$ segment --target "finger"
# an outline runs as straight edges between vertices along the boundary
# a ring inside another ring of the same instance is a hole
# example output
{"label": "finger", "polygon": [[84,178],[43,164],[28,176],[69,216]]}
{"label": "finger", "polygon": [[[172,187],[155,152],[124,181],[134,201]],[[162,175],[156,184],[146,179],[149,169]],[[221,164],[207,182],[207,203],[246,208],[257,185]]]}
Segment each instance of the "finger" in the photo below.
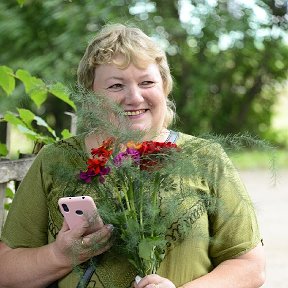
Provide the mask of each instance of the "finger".
{"label": "finger", "polygon": [[93,256],[96,256],[101,254],[105,252],[111,248],[113,244],[112,242],[107,242],[105,246],[102,247],[93,253]]}
{"label": "finger", "polygon": [[142,288],[142,287],[153,288],[153,287],[155,288],[155,284],[160,283],[162,279],[159,275],[155,274],[152,274],[148,275],[142,278],[136,287],[138,287],[138,286]]}
{"label": "finger", "polygon": [[87,218],[88,221],[90,226],[94,228],[94,231],[96,231],[102,228],[104,225],[103,221],[99,214],[98,214]]}
{"label": "finger", "polygon": [[65,232],[69,230],[69,227],[67,223],[65,218],[62,219],[64,219],[62,225],[61,229],[60,230],[61,232]]}
{"label": "finger", "polygon": [[110,249],[113,243],[112,242],[108,242],[104,245],[103,245],[97,249],[87,248],[79,254],[79,258],[80,262],[84,262],[91,258],[95,256],[97,256],[105,252]]}
{"label": "finger", "polygon": [[82,223],[78,226],[72,229],[71,230],[71,234],[74,239],[78,239],[82,238],[83,235],[85,235],[89,228],[89,222],[85,219],[83,219]]}
{"label": "finger", "polygon": [[108,224],[104,226],[99,230],[93,233],[82,238],[82,244],[85,246],[90,246],[94,244],[103,243],[108,241],[112,234],[113,228],[114,228],[113,225],[109,224]]}

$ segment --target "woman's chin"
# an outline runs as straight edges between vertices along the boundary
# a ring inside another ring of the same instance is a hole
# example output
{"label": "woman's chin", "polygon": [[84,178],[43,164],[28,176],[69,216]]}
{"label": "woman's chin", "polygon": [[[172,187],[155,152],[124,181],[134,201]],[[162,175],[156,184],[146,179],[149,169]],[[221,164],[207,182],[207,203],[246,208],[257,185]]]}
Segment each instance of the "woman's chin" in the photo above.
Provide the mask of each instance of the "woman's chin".
{"label": "woman's chin", "polygon": [[150,130],[148,129],[147,128],[147,127],[142,124],[132,124],[129,128],[134,131],[137,131],[141,132],[146,133]]}
{"label": "woman's chin", "polygon": [[[138,134],[139,132],[139,135],[143,142],[144,141],[151,141],[149,140],[157,141],[161,141],[159,142],[165,141],[166,137],[167,139],[167,133],[170,132],[166,129],[163,128],[162,130],[149,129],[146,127],[141,126],[137,125],[133,125],[130,129]],[[164,129],[164,132],[163,130]]]}
{"label": "woman's chin", "polygon": [[143,140],[141,141],[146,141],[154,137],[151,137],[151,130],[146,127],[147,126],[136,124],[134,124],[130,126],[129,129],[137,134],[139,133],[139,135],[138,136]]}

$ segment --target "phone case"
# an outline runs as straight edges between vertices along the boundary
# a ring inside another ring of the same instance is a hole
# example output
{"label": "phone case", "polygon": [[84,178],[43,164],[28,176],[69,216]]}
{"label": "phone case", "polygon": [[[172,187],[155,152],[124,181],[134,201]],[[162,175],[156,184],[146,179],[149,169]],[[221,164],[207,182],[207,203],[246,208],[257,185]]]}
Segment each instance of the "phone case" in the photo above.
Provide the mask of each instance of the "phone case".
{"label": "phone case", "polygon": [[[95,216],[97,212],[97,209],[95,204],[93,200],[90,196],[76,196],[74,197],[64,197],[59,199],[58,202],[59,207],[62,214],[66,220],[67,223],[70,229],[72,229],[82,224],[87,218],[89,222],[95,220]],[[102,221],[100,217],[96,217],[98,218]]]}

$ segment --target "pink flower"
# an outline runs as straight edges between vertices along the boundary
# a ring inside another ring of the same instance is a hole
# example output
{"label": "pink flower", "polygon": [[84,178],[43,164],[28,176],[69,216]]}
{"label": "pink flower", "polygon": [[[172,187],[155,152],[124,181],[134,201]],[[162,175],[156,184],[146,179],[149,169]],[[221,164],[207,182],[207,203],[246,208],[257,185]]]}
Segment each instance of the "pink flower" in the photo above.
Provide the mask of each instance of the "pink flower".
{"label": "pink flower", "polygon": [[88,170],[86,171],[80,171],[79,178],[80,179],[87,183],[89,183],[93,180],[91,179],[96,176],[95,172],[92,170]]}
{"label": "pink flower", "polygon": [[118,154],[114,157],[113,162],[116,167],[120,167],[124,161],[128,159],[132,159],[134,163],[138,165],[140,162],[140,154],[138,151],[138,150],[131,148],[127,148],[125,152],[122,152]]}
{"label": "pink flower", "polygon": [[103,177],[109,174],[111,169],[109,168],[111,167],[101,167],[99,175],[99,182],[103,184],[105,181],[105,177]]}

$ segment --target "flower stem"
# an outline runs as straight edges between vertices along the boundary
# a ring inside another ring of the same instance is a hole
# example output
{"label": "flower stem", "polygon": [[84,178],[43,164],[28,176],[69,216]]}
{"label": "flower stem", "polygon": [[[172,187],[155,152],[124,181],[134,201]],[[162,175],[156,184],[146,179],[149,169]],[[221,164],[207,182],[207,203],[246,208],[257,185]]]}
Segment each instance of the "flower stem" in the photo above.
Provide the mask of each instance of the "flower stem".
{"label": "flower stem", "polygon": [[128,195],[127,191],[127,187],[125,187],[125,185],[122,186],[123,190],[124,196],[126,203],[128,211],[132,210],[131,209]]}
{"label": "flower stem", "polygon": [[[158,211],[158,193],[160,186],[160,174],[161,173],[157,172],[154,179],[153,188],[152,200],[153,206],[153,212],[152,223],[151,227],[155,227],[154,226],[156,213],[156,211]],[[154,234],[154,229],[152,228],[151,235],[153,238]]]}
{"label": "flower stem", "polygon": [[[144,239],[144,232],[143,215],[143,200],[144,202],[143,195],[143,185],[138,185],[140,186],[139,189],[140,190],[139,193],[139,198],[140,202],[139,207],[139,221],[141,234],[141,238]],[[142,180],[142,178],[140,181],[141,184]]]}

